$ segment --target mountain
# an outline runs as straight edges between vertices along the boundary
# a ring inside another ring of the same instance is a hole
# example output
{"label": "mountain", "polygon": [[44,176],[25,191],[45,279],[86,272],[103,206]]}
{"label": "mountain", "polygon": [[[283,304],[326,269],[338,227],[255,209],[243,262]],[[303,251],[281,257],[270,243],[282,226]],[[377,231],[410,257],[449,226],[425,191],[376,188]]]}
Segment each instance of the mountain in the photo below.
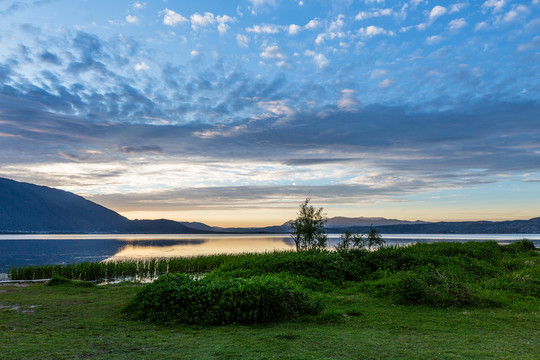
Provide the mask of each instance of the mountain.
{"label": "mountain", "polygon": [[0,232],[40,232],[63,233],[91,233],[95,232],[106,233],[196,233],[210,232],[206,229],[193,228],[179,222],[168,220],[130,220],[111,210],[72,193],[52,188],[0,178]]}
{"label": "mountain", "polygon": [[348,217],[333,217],[328,219],[326,223],[326,228],[339,228],[357,226],[372,226],[402,225],[409,224],[419,224],[426,223],[418,220],[413,222],[393,219],[388,219],[381,217],[356,217],[352,218]]}
{"label": "mountain", "polygon": [[[256,228],[232,228],[212,227],[200,222],[179,222],[165,219],[155,220],[130,220],[111,210],[72,193],[47,187],[0,178],[0,232],[35,232],[68,233],[147,233],[151,234],[176,233],[287,233],[290,229],[291,220],[281,225]],[[427,234],[506,234],[510,233],[525,234],[540,233],[540,217],[527,220],[499,221],[438,222],[430,223],[419,221],[405,221],[375,217],[358,217],[354,218],[334,217],[328,219],[326,226],[328,233],[342,233],[347,230],[355,232],[366,232],[372,224],[380,233]]]}
{"label": "mountain", "polygon": [[109,209],[87,200],[80,196],[64,191],[47,187],[18,182],[0,177],[0,230],[6,232],[14,231],[53,232],[106,232],[116,229],[125,229],[129,223],[128,219]]}
{"label": "mountain", "polygon": [[[441,222],[429,223],[407,224],[380,226],[375,227],[382,233],[391,234],[535,234],[540,233],[540,217],[527,220],[497,221],[477,221],[455,222]],[[335,228],[328,229],[329,232],[337,233],[341,233],[347,230],[354,232],[365,232],[370,228],[366,226],[361,227]]]}

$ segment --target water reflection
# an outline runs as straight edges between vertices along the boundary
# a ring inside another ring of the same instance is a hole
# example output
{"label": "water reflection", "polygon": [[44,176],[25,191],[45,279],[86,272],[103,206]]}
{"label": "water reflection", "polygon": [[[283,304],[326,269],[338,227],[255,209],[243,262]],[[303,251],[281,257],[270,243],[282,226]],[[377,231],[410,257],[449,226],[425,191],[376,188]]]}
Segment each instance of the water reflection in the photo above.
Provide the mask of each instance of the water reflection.
{"label": "water reflection", "polygon": [[[212,236],[209,238],[186,241],[181,241],[174,243],[170,241],[164,243],[163,240],[151,241],[134,241],[127,243],[122,249],[106,260],[113,260],[168,257],[179,257],[227,253],[232,254],[250,252],[264,252],[278,250],[290,250],[295,247],[289,236],[278,235],[266,236],[250,236],[237,235],[233,236]],[[157,242],[159,245],[153,245]]]}
{"label": "water reflection", "polygon": [[[265,252],[277,250],[293,250],[295,245],[288,234],[240,234],[236,235],[224,234],[198,235],[188,234],[163,235],[147,234],[81,234],[77,235],[0,235],[0,273],[4,273],[14,266],[21,266],[51,264],[63,264],[76,262],[131,259],[192,256],[225,253]],[[402,245],[420,242],[455,241],[479,241],[494,240],[501,244],[505,244],[524,238],[532,240],[536,247],[540,246],[540,234],[470,235],[404,234],[382,234],[388,245]],[[333,247],[339,239],[339,234],[329,234],[329,247]]]}

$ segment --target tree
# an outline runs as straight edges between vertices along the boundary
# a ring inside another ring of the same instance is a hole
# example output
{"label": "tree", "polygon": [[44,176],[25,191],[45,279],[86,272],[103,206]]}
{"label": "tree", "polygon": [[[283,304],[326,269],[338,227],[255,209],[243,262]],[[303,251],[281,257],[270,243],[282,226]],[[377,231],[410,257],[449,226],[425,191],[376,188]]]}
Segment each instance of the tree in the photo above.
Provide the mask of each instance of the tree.
{"label": "tree", "polygon": [[348,229],[345,233],[340,235],[340,240],[335,247],[336,251],[341,252],[347,252],[351,250],[359,250],[363,249],[366,245],[366,240],[362,234],[353,233],[350,231]]}
{"label": "tree", "polygon": [[299,205],[300,207],[297,218],[290,224],[291,236],[295,243],[297,251],[323,249],[326,247],[327,237],[324,225],[327,220],[322,207],[317,209],[311,205],[309,205],[310,200],[308,197],[304,202]]}
{"label": "tree", "polygon": [[368,250],[372,250],[371,249],[376,246],[379,247],[386,243],[385,241],[380,234],[378,230],[374,229],[371,224],[370,229],[370,230],[367,234],[366,247],[367,245]]}
{"label": "tree", "polygon": [[370,226],[370,231],[365,234],[352,233],[351,231],[347,231],[343,234],[340,235],[340,240],[335,247],[336,251],[344,253],[353,250],[360,250],[364,249],[371,250],[375,247],[380,247],[386,243],[380,234],[379,231]]}

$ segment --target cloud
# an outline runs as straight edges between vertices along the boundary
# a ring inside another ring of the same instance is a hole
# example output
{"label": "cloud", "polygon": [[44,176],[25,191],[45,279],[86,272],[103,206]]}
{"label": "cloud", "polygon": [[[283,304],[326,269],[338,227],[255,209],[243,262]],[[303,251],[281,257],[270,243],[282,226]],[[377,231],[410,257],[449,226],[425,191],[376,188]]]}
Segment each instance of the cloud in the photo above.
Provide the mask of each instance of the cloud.
{"label": "cloud", "polygon": [[301,28],[300,26],[295,24],[291,24],[290,26],[289,24],[288,30],[289,34],[294,35],[298,33],[302,30],[302,26]]}
{"label": "cloud", "polygon": [[467,26],[467,22],[463,19],[465,18],[458,18],[460,19],[455,19],[449,22],[448,27],[451,31],[456,31],[466,26]]}
{"label": "cloud", "polygon": [[235,18],[231,17],[227,15],[217,15],[216,19],[218,23],[218,31],[221,35],[222,34],[226,33],[230,27],[226,24],[229,23],[235,22]]}
{"label": "cloud", "polygon": [[303,27],[308,30],[312,30],[318,28],[321,24],[321,22],[316,18],[315,18],[311,20]]}
{"label": "cloud", "polygon": [[209,12],[206,12],[202,15],[198,13],[193,14],[190,18],[191,22],[191,26],[193,30],[197,30],[200,28],[208,27],[209,26],[215,24],[216,20],[213,14]]}
{"label": "cloud", "polygon": [[352,89],[345,89],[341,91],[341,96],[338,102],[338,108],[345,111],[355,111],[360,107],[361,103],[356,97],[356,95],[357,91]]}
{"label": "cloud", "polygon": [[449,14],[452,14],[460,12],[468,6],[468,4],[466,3],[458,3],[451,5],[449,8]]}
{"label": "cloud", "polygon": [[442,36],[438,35],[433,35],[435,36],[431,36],[427,38],[426,39],[426,44],[431,45],[437,44],[441,42],[443,40]]}
{"label": "cloud", "polygon": [[390,79],[386,79],[380,82],[379,81],[378,87],[381,88],[386,88],[391,87],[394,83],[394,81]]}
{"label": "cloud", "polygon": [[366,38],[371,38],[375,36],[382,35],[390,36],[394,36],[395,34],[393,31],[389,30],[385,30],[384,28],[371,25],[372,26],[365,27],[361,27],[358,31],[358,33],[361,37]]}
{"label": "cloud", "polygon": [[132,5],[133,9],[142,9],[146,7],[146,3],[144,2],[137,1]]}
{"label": "cloud", "polygon": [[329,61],[326,57],[326,56],[320,53],[316,53],[316,52],[309,50],[307,50],[303,53],[307,56],[313,58],[313,60],[317,66],[317,67],[321,69],[324,68],[329,65]]}
{"label": "cloud", "polygon": [[136,16],[131,15],[127,15],[126,18],[125,18],[128,23],[137,24],[139,23],[140,19]]}
{"label": "cloud", "polygon": [[493,13],[495,13],[501,11],[504,6],[506,5],[507,1],[508,0],[488,0],[484,2],[482,6],[485,9],[491,9]]}
{"label": "cloud", "polygon": [[372,70],[370,76],[372,79],[380,77],[385,75],[389,72],[387,70],[379,69],[374,69],[376,70]]}
{"label": "cloud", "polygon": [[518,46],[518,51],[526,51],[530,50],[539,49],[540,47],[540,36],[536,36],[529,42],[522,44]]}
{"label": "cloud", "polygon": [[277,3],[276,0],[248,0],[252,5],[252,14],[257,14],[260,10],[265,8],[268,7],[276,6]]}
{"label": "cloud", "polygon": [[134,65],[134,69],[137,71],[145,71],[150,69],[150,68],[146,63],[142,62],[141,62]]}
{"label": "cloud", "polygon": [[259,34],[276,34],[280,32],[280,27],[276,25],[254,25],[254,26],[246,28],[246,31],[249,32]]}
{"label": "cloud", "polygon": [[48,51],[44,51],[39,55],[39,59],[47,63],[55,65],[60,65],[63,63],[62,62],[55,54]]}
{"label": "cloud", "polygon": [[175,26],[188,22],[188,19],[172,10],[166,8],[160,13],[164,14],[163,20],[163,24],[170,26]]}
{"label": "cloud", "polygon": [[364,11],[360,12],[355,16],[355,20],[360,21],[371,18],[375,18],[385,16],[389,16],[393,15],[393,13],[392,9],[388,8],[387,9],[383,9],[372,11]]}
{"label": "cloud", "polygon": [[282,53],[278,46],[276,45],[272,45],[264,48],[264,49],[260,54],[261,57],[267,59],[285,59],[286,55]]}
{"label": "cloud", "polygon": [[247,48],[249,43],[249,38],[245,35],[241,34],[237,34],[236,39],[238,44],[242,47]]}
{"label": "cloud", "polygon": [[144,146],[140,146],[136,147],[130,146],[124,146],[120,148],[120,152],[125,153],[133,153],[137,154],[144,153],[163,153],[163,149],[159,146],[155,145],[146,145]]}
{"label": "cloud", "polygon": [[429,17],[430,22],[432,22],[436,20],[439,17],[445,14],[446,14],[447,10],[445,7],[438,5],[431,10]]}
{"label": "cloud", "polygon": [[503,16],[502,21],[504,23],[509,23],[521,20],[521,17],[529,13],[529,9],[525,6],[523,5],[519,5],[514,7]]}

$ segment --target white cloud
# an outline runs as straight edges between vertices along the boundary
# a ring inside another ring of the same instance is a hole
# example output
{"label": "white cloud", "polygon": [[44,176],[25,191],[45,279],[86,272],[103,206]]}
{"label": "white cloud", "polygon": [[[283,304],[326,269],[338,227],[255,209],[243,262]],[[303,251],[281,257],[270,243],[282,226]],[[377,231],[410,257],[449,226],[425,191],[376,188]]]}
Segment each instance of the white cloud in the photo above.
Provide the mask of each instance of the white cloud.
{"label": "white cloud", "polygon": [[505,6],[507,1],[505,0],[488,0],[484,2],[482,6],[485,9],[490,9],[495,13],[501,11],[504,6]]}
{"label": "white cloud", "polygon": [[352,89],[343,89],[341,92],[341,96],[338,102],[338,108],[339,108],[345,111],[353,111],[357,110],[361,103],[356,97],[356,95],[357,91]]}
{"label": "white cloud", "polygon": [[345,17],[343,14],[339,14],[336,19],[335,21],[331,22],[329,28],[327,29],[331,32],[333,32],[340,31],[344,25],[344,21]]}
{"label": "white cloud", "polygon": [[146,63],[142,62],[139,63],[134,65],[134,69],[137,71],[145,71],[150,69],[150,68]]}
{"label": "white cloud", "polygon": [[188,21],[188,19],[172,10],[168,9],[164,9],[162,13],[164,13],[163,24],[170,26],[176,26],[176,25],[184,23]]}
{"label": "white cloud", "polygon": [[504,23],[508,23],[513,22],[520,19],[522,15],[528,14],[529,10],[526,6],[522,5],[518,5],[511,10],[507,12],[504,16],[502,20]]}
{"label": "white cloud", "polygon": [[230,27],[226,23],[231,23],[236,21],[236,19],[227,15],[217,15],[216,19],[218,23],[218,30],[220,34],[225,34]]}
{"label": "white cloud", "polygon": [[529,50],[538,49],[540,48],[540,36],[535,36],[530,42],[523,44],[522,44],[518,47],[518,51],[525,51]]}
{"label": "white cloud", "polygon": [[136,16],[131,15],[127,15],[126,18],[125,18],[128,23],[132,23],[135,24],[139,23],[139,18]]}
{"label": "white cloud", "polygon": [[276,25],[253,25],[255,26],[246,28],[246,31],[249,32],[260,34],[275,34],[279,32],[280,28]]}
{"label": "white cloud", "polygon": [[140,2],[138,1],[136,2],[131,6],[135,9],[141,9],[145,7],[146,5],[146,3],[144,2]]}
{"label": "white cloud", "polygon": [[249,38],[245,35],[241,34],[237,34],[236,39],[239,46],[247,48],[249,43]]}
{"label": "white cloud", "polygon": [[488,28],[490,26],[485,22],[483,21],[477,24],[476,25],[474,30],[477,31],[484,30]]}
{"label": "white cloud", "polygon": [[466,26],[467,26],[467,22],[463,19],[465,18],[461,18],[457,19],[451,20],[448,26],[451,31],[456,31]]}
{"label": "white cloud", "polygon": [[386,75],[388,71],[386,70],[380,69],[376,69],[372,71],[370,76],[372,79],[380,77]]}
{"label": "white cloud", "polygon": [[302,28],[298,25],[294,24],[290,24],[292,25],[289,25],[288,30],[289,34],[293,35],[296,34],[302,30]]}
{"label": "white cloud", "polygon": [[276,62],[276,66],[281,67],[279,68],[283,68],[290,69],[292,67],[289,63],[283,60],[281,61]]}
{"label": "white cloud", "polygon": [[363,37],[368,38],[375,37],[373,36],[381,35],[394,36],[395,34],[394,32],[389,30],[385,30],[384,28],[375,26],[370,26],[366,27],[363,27],[358,30],[358,34]]}
{"label": "white cloud", "polygon": [[299,1],[298,4],[299,6],[303,6],[304,5],[303,1]]}
{"label": "white cloud", "polygon": [[462,10],[467,7],[468,4],[466,3],[458,3],[451,5],[449,9],[449,14],[452,14],[460,12]]}
{"label": "white cloud", "polygon": [[431,45],[439,43],[444,39],[439,35],[433,35],[435,36],[431,36],[427,38],[426,39],[426,44]]}
{"label": "white cloud", "polygon": [[272,59],[285,59],[286,57],[281,51],[277,45],[270,45],[272,46],[267,46],[260,54],[261,58]]}
{"label": "white cloud", "polygon": [[191,26],[193,30],[197,30],[200,28],[202,28],[215,24],[216,20],[213,14],[209,12],[205,12],[204,15],[202,15],[198,13],[193,14],[190,18],[191,22]]}
{"label": "white cloud", "polygon": [[371,18],[375,18],[385,16],[391,16],[393,13],[392,9],[388,8],[386,9],[382,9],[374,11],[364,11],[360,12],[355,16],[355,20],[359,21]]}
{"label": "white cloud", "polygon": [[248,0],[252,5],[252,14],[257,14],[258,10],[268,5],[269,6],[275,6],[276,4],[276,0]]}
{"label": "white cloud", "polygon": [[378,84],[379,89],[380,88],[386,88],[392,86],[394,83],[394,81],[390,79],[386,79],[382,81]]}
{"label": "white cloud", "polygon": [[192,50],[190,53],[190,54],[192,57],[196,57],[200,55],[200,52],[196,50]]}
{"label": "white cloud", "polygon": [[311,20],[304,26],[305,29],[312,30],[320,26],[320,21],[316,18],[315,18]]}
{"label": "white cloud", "polygon": [[439,17],[443,15],[447,12],[447,9],[445,7],[437,5],[431,11],[429,15],[429,19],[431,23],[432,22],[436,20]]}
{"label": "white cloud", "polygon": [[366,5],[367,4],[371,4],[375,3],[379,4],[383,4],[385,0],[365,0]]}
{"label": "white cloud", "polygon": [[329,63],[329,61],[324,55],[310,50],[306,50],[304,53],[305,55],[313,58],[313,60],[318,67],[322,69],[322,68],[326,67]]}

